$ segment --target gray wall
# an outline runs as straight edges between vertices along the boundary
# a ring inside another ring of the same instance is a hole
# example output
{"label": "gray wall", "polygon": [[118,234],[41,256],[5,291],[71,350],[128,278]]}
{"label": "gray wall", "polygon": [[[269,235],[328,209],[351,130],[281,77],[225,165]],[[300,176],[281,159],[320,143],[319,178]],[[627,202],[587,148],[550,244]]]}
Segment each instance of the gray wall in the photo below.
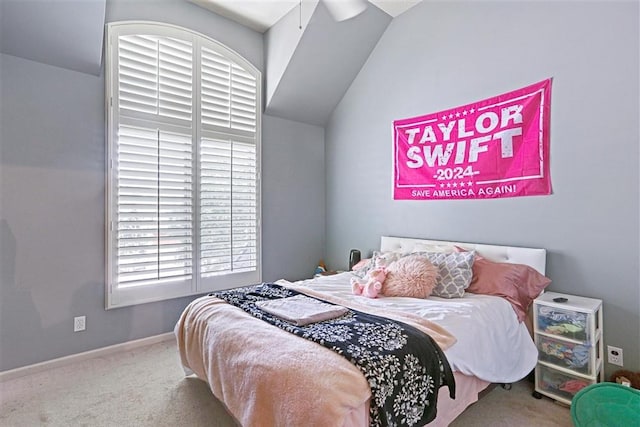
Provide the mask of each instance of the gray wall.
{"label": "gray wall", "polygon": [[[639,199],[639,110],[638,106],[639,54],[638,2],[423,2],[392,22],[326,126],[327,236],[327,259],[345,267],[349,248],[358,247],[366,252],[378,247],[380,234],[547,248],[549,252],[547,274],[552,279],[551,290],[604,299],[605,343],[624,348],[625,368],[640,370]],[[392,121],[450,108],[516,89],[549,77],[554,77],[551,107],[551,162],[553,195],[495,200],[430,201],[392,201]],[[606,365],[608,374],[617,367]]]}
{"label": "gray wall", "polygon": [[[193,297],[104,311],[105,169],[104,72],[98,77],[6,55],[0,55],[0,371],[6,370],[101,347],[171,331],[181,311]],[[262,152],[264,176],[262,182],[263,214],[263,270],[265,278],[289,277],[294,279],[310,276],[322,252],[324,198],[313,193],[324,194],[324,175],[322,129],[265,117]],[[106,21],[140,19],[162,21],[194,29],[217,39],[239,52],[261,70],[263,62],[263,36],[185,1],[108,1]],[[87,331],[73,333],[73,316],[87,315]],[[296,252],[286,251],[286,264],[275,251],[291,246],[292,241],[299,247]],[[284,194],[295,194],[303,203],[292,203]],[[307,237],[311,243],[298,246]],[[286,171],[305,172],[294,175]]]}
{"label": "gray wall", "polygon": [[[325,126],[331,113],[349,87],[391,20],[390,16],[371,4],[363,13],[350,19],[338,22],[332,17],[324,2],[320,2],[315,9],[282,75],[267,102],[265,112],[270,115],[321,126]],[[287,18],[275,25],[274,30],[291,23]],[[279,42],[268,34],[264,37],[272,44]],[[267,63],[273,58],[266,56]],[[289,13],[295,16],[295,9]],[[286,33],[280,36],[291,36]]]}
{"label": "gray wall", "polygon": [[101,69],[106,0],[1,0],[0,5],[0,52],[51,65],[58,66],[99,76]]}
{"label": "gray wall", "polygon": [[323,257],[325,231],[324,146],[324,128],[274,117],[263,114],[263,141],[262,168],[263,188],[268,185],[269,191],[263,191],[263,281],[271,281],[283,278],[290,280],[298,280],[311,277],[319,261]]}
{"label": "gray wall", "polygon": [[300,6],[295,7],[264,33],[265,55],[265,84],[264,91],[265,105],[268,105],[294,53],[318,4],[318,0],[306,1],[300,10]]}

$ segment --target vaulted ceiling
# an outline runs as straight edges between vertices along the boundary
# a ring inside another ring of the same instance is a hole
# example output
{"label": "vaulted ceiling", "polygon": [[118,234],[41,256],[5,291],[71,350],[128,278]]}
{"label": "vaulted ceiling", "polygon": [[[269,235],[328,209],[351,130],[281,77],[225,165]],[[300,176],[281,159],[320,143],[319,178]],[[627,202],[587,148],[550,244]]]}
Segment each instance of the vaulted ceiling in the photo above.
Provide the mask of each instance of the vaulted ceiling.
{"label": "vaulted ceiling", "polygon": [[323,126],[329,119],[331,113],[353,81],[393,17],[403,13],[423,0],[237,0],[189,0],[199,5],[241,23],[265,34],[265,113],[301,122]]}
{"label": "vaulted ceiling", "polygon": [[[260,32],[265,32],[291,11],[295,8],[301,7],[314,9],[319,0],[193,0],[188,0],[220,15],[224,16]],[[392,17],[397,16],[423,0],[366,0],[374,5]],[[341,7],[348,7],[348,3],[357,3],[365,0],[327,0]]]}
{"label": "vaulted ceiling", "polygon": [[[310,124],[324,126],[334,109],[359,72],[391,20],[390,16],[375,7],[368,7],[364,12],[353,18],[342,22],[336,22],[323,3],[318,2],[302,31],[298,29],[298,20],[293,10],[265,33],[266,110],[268,114]],[[300,37],[296,44],[289,43],[292,37]]]}
{"label": "vaulted ceiling", "polygon": [[106,0],[79,1],[21,0],[0,0],[0,52],[51,65],[91,74],[98,75],[101,69]]}
{"label": "vaulted ceiling", "polygon": [[[203,14],[214,12],[239,22],[264,34],[264,64],[255,64],[264,69],[265,95],[265,112],[275,116],[311,124],[323,126],[360,70],[393,17],[404,12],[422,0],[287,0],[185,0],[208,9],[202,9]],[[0,0],[0,52],[68,69],[97,75],[101,73],[106,4],[110,0]],[[336,21],[336,10],[328,8],[332,1],[342,7],[349,2],[357,6],[356,17]]]}

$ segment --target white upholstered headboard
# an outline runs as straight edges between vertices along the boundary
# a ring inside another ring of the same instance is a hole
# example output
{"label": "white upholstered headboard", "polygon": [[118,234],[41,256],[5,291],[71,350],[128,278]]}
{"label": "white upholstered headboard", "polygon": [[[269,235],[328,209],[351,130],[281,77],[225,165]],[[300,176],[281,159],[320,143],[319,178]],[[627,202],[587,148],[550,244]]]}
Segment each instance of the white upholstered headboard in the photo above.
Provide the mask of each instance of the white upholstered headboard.
{"label": "white upholstered headboard", "polygon": [[546,260],[546,249],[504,246],[481,244],[462,242],[454,242],[411,238],[382,236],[380,250],[383,251],[393,251],[412,252],[417,250],[421,250],[420,246],[427,245],[434,245],[442,247],[450,247],[457,246],[469,250],[474,250],[482,256],[492,261],[500,262],[524,264],[532,267],[543,275],[545,274]]}

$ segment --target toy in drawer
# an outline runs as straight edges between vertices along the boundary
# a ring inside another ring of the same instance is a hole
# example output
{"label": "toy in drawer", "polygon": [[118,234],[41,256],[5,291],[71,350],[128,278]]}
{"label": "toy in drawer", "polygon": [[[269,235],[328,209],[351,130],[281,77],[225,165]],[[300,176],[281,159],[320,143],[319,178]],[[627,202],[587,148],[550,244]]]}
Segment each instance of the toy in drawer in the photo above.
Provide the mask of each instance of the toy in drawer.
{"label": "toy in drawer", "polygon": [[536,366],[536,373],[537,389],[541,391],[570,401],[576,393],[585,387],[596,382],[595,380],[582,378],[552,369],[540,364]]}
{"label": "toy in drawer", "polygon": [[589,341],[592,339],[588,335],[588,314],[580,312],[540,305],[537,305],[537,313],[538,331],[576,340],[585,341]]}
{"label": "toy in drawer", "polygon": [[538,340],[539,360],[540,360],[581,373],[592,375],[593,364],[590,363],[592,348],[587,344],[578,344],[566,341],[559,340],[543,336],[538,336]]}

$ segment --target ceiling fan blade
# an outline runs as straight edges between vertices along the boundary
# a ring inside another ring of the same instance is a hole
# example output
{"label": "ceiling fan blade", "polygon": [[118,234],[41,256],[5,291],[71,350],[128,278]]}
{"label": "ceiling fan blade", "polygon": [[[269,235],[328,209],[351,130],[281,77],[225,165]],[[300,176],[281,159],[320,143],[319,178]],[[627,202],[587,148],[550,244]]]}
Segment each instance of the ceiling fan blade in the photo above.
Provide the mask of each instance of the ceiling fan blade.
{"label": "ceiling fan blade", "polygon": [[360,14],[367,8],[368,4],[367,0],[323,0],[333,18],[338,22],[352,18]]}

